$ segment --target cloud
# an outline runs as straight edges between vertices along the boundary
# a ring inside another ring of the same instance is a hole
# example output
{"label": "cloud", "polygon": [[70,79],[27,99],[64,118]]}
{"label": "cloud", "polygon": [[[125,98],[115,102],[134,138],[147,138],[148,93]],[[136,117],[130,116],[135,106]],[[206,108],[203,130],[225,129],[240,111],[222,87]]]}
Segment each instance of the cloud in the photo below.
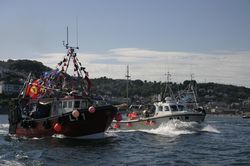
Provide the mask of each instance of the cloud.
{"label": "cloud", "polygon": [[[244,51],[235,52],[221,51],[207,53],[191,52],[179,52],[159,51],[137,48],[116,48],[100,54],[83,52],[78,53],[78,58],[89,72],[92,78],[105,76],[113,78],[124,79],[126,71],[126,65],[130,64],[130,74],[132,79],[139,79],[151,81],[164,81],[165,77],[164,74],[169,71],[172,75],[172,81],[177,82],[182,82],[190,78],[190,74],[193,73],[197,81],[202,82],[213,82],[231,84],[250,87],[250,52]],[[42,62],[50,67],[55,68],[56,64],[61,61],[64,56],[64,53],[51,53],[49,54],[43,54],[38,58],[34,59]]]}

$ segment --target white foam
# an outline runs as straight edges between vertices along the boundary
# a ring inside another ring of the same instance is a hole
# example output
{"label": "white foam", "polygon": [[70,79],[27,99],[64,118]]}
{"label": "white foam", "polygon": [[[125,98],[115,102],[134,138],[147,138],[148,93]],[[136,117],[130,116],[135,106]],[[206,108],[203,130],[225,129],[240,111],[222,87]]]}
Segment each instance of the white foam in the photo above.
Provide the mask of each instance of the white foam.
{"label": "white foam", "polygon": [[177,120],[172,120],[165,123],[161,124],[158,128],[149,130],[141,130],[144,132],[155,134],[163,135],[166,136],[173,137],[184,134],[192,134],[198,131],[199,131],[199,127],[198,129],[199,124],[195,122],[184,122]]}
{"label": "white foam", "polygon": [[214,133],[222,133],[214,127],[210,125],[208,125],[204,127],[201,131],[204,131]]}
{"label": "white foam", "polygon": [[0,130],[0,134],[7,134],[9,132],[6,130]]}
{"label": "white foam", "polygon": [[64,138],[68,138],[64,135],[62,134],[55,134],[51,136],[55,138],[60,138],[60,139]]}
{"label": "white foam", "polygon": [[139,131],[137,130],[126,130],[114,129],[110,129],[109,128],[108,133],[119,133],[124,132],[125,133]]}
{"label": "white foam", "polygon": [[13,160],[7,161],[9,160],[1,160],[1,161],[0,165],[9,166],[22,166],[25,165],[21,163]]}
{"label": "white foam", "polygon": [[110,132],[108,131],[104,133],[104,137],[107,138],[113,137],[117,137],[117,134],[114,132]]}
{"label": "white foam", "polygon": [[7,134],[8,132],[9,124],[0,124],[0,134]]}
{"label": "white foam", "polygon": [[9,124],[0,124],[0,129],[8,129],[9,128]]}

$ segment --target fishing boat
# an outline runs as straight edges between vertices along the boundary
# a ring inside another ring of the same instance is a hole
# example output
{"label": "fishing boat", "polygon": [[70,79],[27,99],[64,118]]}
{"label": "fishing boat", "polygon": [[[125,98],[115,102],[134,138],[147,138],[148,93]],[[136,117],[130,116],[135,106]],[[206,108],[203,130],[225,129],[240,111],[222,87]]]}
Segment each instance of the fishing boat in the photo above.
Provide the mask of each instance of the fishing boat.
{"label": "fishing boat", "polygon": [[[196,108],[192,109],[186,107],[186,104],[181,103],[177,101],[173,95],[173,93],[168,80],[168,83],[166,83],[165,94],[165,98],[161,99],[161,100],[154,103],[153,105],[145,107],[143,111],[137,110],[138,111],[129,112],[127,116],[125,115],[126,116],[119,114],[116,115],[114,120],[113,120],[111,128],[113,129],[126,130],[136,130],[153,129],[158,127],[162,124],[174,119],[186,122],[195,122],[200,123],[204,121],[206,114],[205,110],[201,107]],[[168,91],[168,95],[166,95],[167,90]],[[168,72],[168,77],[170,76]]]}
{"label": "fishing boat", "polygon": [[[17,99],[13,100],[13,106],[9,112],[9,134],[19,137],[38,137],[36,138],[45,137],[50,137],[54,135],[62,135],[66,137],[83,138],[97,138],[102,137],[110,125],[117,112],[117,108],[96,97],[91,94],[91,81],[85,68],[78,59],[75,50],[80,48],[78,47],[72,47],[68,45],[68,27],[67,30],[67,44],[63,44],[67,51],[62,61],[59,62],[56,69],[50,72],[46,72],[38,79],[32,79],[31,72],[29,75]],[[73,62],[75,76],[71,76],[67,73],[69,66]]]}
{"label": "fishing boat", "polygon": [[250,119],[250,114],[244,114],[243,113],[242,118],[246,119]]}

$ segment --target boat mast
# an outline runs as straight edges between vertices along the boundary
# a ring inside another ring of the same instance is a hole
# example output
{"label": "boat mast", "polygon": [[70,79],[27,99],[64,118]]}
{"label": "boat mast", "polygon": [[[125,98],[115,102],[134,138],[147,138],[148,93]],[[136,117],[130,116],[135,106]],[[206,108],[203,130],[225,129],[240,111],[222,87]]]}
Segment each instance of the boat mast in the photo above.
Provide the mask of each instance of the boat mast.
{"label": "boat mast", "polygon": [[195,105],[198,109],[198,105],[196,97],[196,92],[194,83],[193,78],[194,78],[194,74],[192,74],[190,75],[191,79],[190,84],[189,90],[190,89],[192,94],[193,94]]}
{"label": "boat mast", "polygon": [[[67,41],[66,45],[64,40],[63,42],[63,46],[65,46],[65,47],[68,51],[68,57],[69,55],[68,59],[69,57],[65,71],[66,74],[69,66],[70,60],[75,58],[76,56],[76,52],[75,54],[74,49],[78,49],[79,51],[78,40],[78,32],[76,32],[77,37],[76,38],[77,42],[77,46],[76,47],[70,46],[69,47],[68,35],[69,37],[68,26],[67,27]],[[76,30],[78,31],[78,27]]]}
{"label": "boat mast", "polygon": [[127,65],[127,74],[125,76],[127,79],[126,87],[126,91],[127,97],[126,95],[127,99],[127,106],[129,104],[129,100],[128,87],[129,79],[131,76],[129,74],[129,65]]}
{"label": "boat mast", "polygon": [[166,72],[168,73],[165,73],[166,81],[165,80],[166,85],[164,93],[162,97],[162,100],[164,100],[164,98],[169,97],[171,97],[171,99],[175,100],[172,89],[171,90],[170,83],[171,76],[170,72]]}

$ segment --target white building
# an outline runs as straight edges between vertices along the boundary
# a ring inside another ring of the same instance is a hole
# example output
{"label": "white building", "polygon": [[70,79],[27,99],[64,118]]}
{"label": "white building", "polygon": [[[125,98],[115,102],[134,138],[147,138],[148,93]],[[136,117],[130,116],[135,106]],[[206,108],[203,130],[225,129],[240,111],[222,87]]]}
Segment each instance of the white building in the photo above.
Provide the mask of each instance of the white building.
{"label": "white building", "polygon": [[14,84],[7,84],[3,82],[5,81],[1,81],[0,84],[0,94],[8,94],[19,93],[22,87],[22,85]]}

